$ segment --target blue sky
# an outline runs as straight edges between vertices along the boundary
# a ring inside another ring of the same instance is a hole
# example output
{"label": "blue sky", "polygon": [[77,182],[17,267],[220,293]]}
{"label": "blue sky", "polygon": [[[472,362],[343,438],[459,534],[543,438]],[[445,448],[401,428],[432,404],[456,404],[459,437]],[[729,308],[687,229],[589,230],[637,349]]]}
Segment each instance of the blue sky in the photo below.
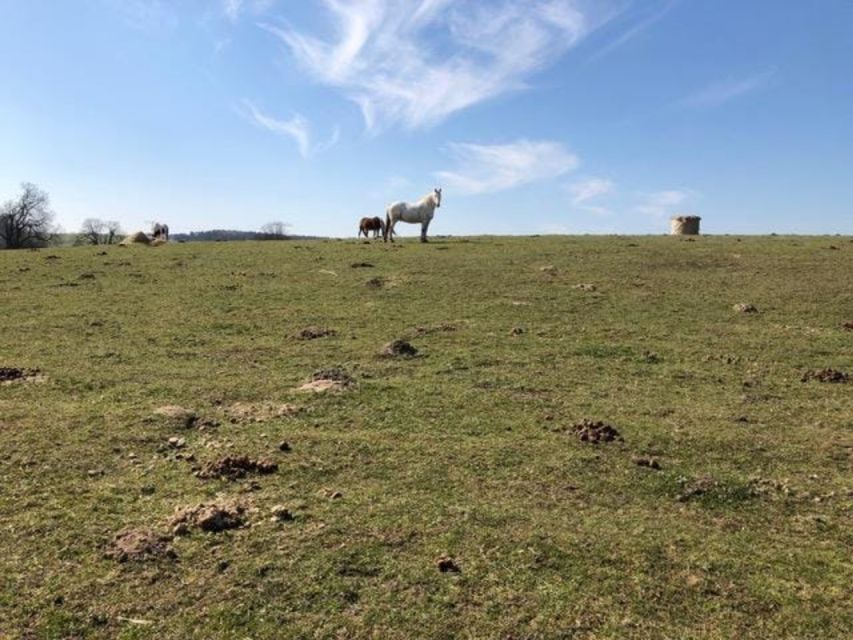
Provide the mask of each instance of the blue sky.
{"label": "blue sky", "polygon": [[74,232],[86,217],[119,220],[128,232],[162,219],[175,231],[211,228],[256,229],[273,219],[288,222],[295,233],[352,236],[361,215],[380,215],[391,200],[415,200],[440,184],[445,198],[431,229],[432,233],[662,233],[672,213],[698,213],[709,233],[853,233],[853,1],[837,0],[99,0],[0,0],[0,200],[14,196],[21,181],[32,181],[49,191],[60,225]]}

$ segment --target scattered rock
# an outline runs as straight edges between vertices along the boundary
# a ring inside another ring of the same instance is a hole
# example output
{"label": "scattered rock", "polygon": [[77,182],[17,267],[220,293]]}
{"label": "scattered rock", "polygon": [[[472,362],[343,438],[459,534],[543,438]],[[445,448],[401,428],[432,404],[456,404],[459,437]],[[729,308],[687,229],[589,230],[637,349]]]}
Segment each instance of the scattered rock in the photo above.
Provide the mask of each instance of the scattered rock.
{"label": "scattered rock", "polygon": [[218,460],[207,463],[201,470],[196,473],[197,478],[205,479],[222,478],[232,480],[240,479],[251,473],[264,475],[276,472],[278,468],[277,463],[266,460],[253,460],[246,456],[227,456]]}
{"label": "scattered rock", "polygon": [[413,357],[417,355],[418,350],[408,342],[402,339],[398,339],[384,345],[381,351],[381,355],[385,357]]}
{"label": "scattered rock", "polygon": [[510,335],[513,336],[520,336],[524,334],[526,330],[522,327],[518,326],[515,327],[513,327],[510,331]]}
{"label": "scattered rock", "polygon": [[120,562],[150,560],[166,557],[173,559],[177,557],[169,544],[171,538],[160,534],[148,528],[125,528],[116,534],[111,542],[107,545],[106,556]]}
{"label": "scattered rock", "polygon": [[154,410],[154,415],[165,419],[174,426],[180,428],[192,428],[196,426],[199,419],[197,415],[192,411],[183,407],[175,405],[165,405]]}
{"label": "scattered rock", "polygon": [[593,292],[597,291],[596,285],[589,283],[581,283],[572,286],[572,289],[580,290],[582,291]]}
{"label": "scattered rock", "polygon": [[847,373],[829,368],[819,370],[811,370],[806,372],[801,379],[802,382],[807,382],[813,380],[824,383],[847,383],[849,380],[849,376]]}
{"label": "scattered rock", "polygon": [[436,566],[441,573],[461,573],[461,568],[453,558],[449,556],[441,556],[436,561]]}
{"label": "scattered rock", "polygon": [[232,423],[258,423],[280,418],[289,417],[296,415],[301,410],[294,405],[283,403],[266,402],[250,403],[239,402],[231,405],[224,410],[226,414]]}
{"label": "scattered rock", "polygon": [[187,535],[193,527],[208,532],[220,532],[225,530],[239,528],[245,524],[244,514],[245,510],[241,505],[216,503],[210,504],[202,503],[194,506],[178,508],[169,523],[175,535]]}
{"label": "scattered rock", "polygon": [[738,303],[733,306],[734,310],[740,313],[751,314],[758,313],[758,308],[754,305],[750,303]]}
{"label": "scattered rock", "polygon": [[295,518],[291,511],[282,505],[275,505],[271,510],[272,518],[273,522],[292,522]]}
{"label": "scattered rock", "polygon": [[350,264],[351,268],[373,268],[374,266],[373,264],[366,262],[358,262]]}
{"label": "scattered rock", "polygon": [[33,381],[39,378],[40,374],[38,369],[31,369],[12,367],[0,367],[0,384],[16,382],[20,381],[24,382],[29,381]]}
{"label": "scattered rock", "polygon": [[624,441],[619,432],[612,426],[600,421],[592,421],[585,418],[583,421],[572,426],[572,430],[581,441],[596,444],[601,442]]}
{"label": "scattered rock", "polygon": [[661,466],[656,459],[652,458],[639,457],[634,459],[634,463],[638,466],[649,468],[655,470],[661,470]]}
{"label": "scattered rock", "polygon": [[334,336],[336,335],[336,331],[332,329],[323,328],[311,326],[304,329],[299,333],[299,339],[304,340],[310,340]]}
{"label": "scattered rock", "polygon": [[170,437],[168,441],[169,446],[174,449],[178,449],[183,448],[186,444],[185,438],[174,437]]}

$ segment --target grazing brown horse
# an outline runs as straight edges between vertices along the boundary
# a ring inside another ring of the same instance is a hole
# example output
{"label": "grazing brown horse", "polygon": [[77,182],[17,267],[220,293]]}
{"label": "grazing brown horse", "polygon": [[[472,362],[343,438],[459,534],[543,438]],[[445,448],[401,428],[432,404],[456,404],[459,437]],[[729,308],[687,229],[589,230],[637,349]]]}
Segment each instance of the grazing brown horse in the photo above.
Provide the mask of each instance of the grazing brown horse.
{"label": "grazing brown horse", "polygon": [[382,234],[384,237],[385,227],[384,223],[379,216],[370,218],[368,217],[364,217],[360,220],[358,238],[363,234],[365,238],[369,238],[369,232],[373,231],[373,238],[377,238]]}

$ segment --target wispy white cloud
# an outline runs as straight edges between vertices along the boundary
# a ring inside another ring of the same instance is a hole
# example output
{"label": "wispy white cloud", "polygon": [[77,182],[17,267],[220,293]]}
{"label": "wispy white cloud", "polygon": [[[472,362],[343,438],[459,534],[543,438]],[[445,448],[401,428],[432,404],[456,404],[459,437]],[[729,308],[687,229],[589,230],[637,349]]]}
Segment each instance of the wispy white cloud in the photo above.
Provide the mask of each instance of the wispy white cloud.
{"label": "wispy white cloud", "polygon": [[558,142],[520,140],[509,144],[488,145],[465,143],[453,143],[448,147],[456,162],[456,168],[451,171],[439,171],[435,173],[436,177],[449,187],[463,194],[478,194],[496,192],[543,180],[553,179],[573,170],[579,165],[579,159]]}
{"label": "wispy white cloud", "polygon": [[251,122],[257,126],[282,136],[291,138],[297,145],[300,153],[303,157],[307,158],[327,150],[339,142],[340,129],[336,127],[333,132],[332,137],[326,142],[319,144],[313,144],[310,123],[305,117],[297,113],[287,120],[281,120],[263,113],[250,100],[243,100],[245,117]]}
{"label": "wispy white cloud", "polygon": [[173,31],[179,25],[179,17],[176,9],[171,3],[164,0],[99,0],[102,4],[117,12],[129,27],[150,34],[157,35]]}
{"label": "wispy white cloud", "polygon": [[615,188],[615,183],[608,179],[597,177],[590,177],[573,183],[568,186],[568,190],[572,197],[572,204],[576,207],[587,212],[599,215],[606,215],[611,211],[597,203],[597,199],[613,192]]}
{"label": "wispy white cloud", "polygon": [[245,14],[257,16],[265,13],[271,9],[275,4],[275,0],[218,0],[221,4],[221,10],[223,15],[232,22],[236,22]]}
{"label": "wispy white cloud", "polygon": [[234,21],[238,19],[243,8],[244,0],[222,0],[222,9],[225,15],[229,20]]}
{"label": "wispy white cloud", "polygon": [[774,67],[746,77],[734,78],[712,84],[682,99],[678,104],[683,107],[689,107],[702,108],[718,106],[737,98],[762,88],[766,86],[775,75],[778,70]]}
{"label": "wispy white cloud", "polygon": [[648,193],[640,194],[640,202],[633,208],[636,212],[657,218],[664,218],[673,214],[696,194],[693,191],[685,189],[673,189]]}
{"label": "wispy white cloud", "polygon": [[588,60],[590,62],[600,59],[612,53],[639,35],[653,26],[667,15],[675,6],[681,0],[665,0],[656,6],[651,4],[647,5],[652,7],[653,11],[641,19],[637,20],[626,30],[620,35],[593,54]]}
{"label": "wispy white cloud", "polygon": [[358,2],[322,0],[335,27],[335,37],[328,41],[294,28],[265,24],[260,25],[281,39],[304,70],[317,81],[342,90],[346,96],[360,106],[367,128],[372,129],[400,124],[408,128],[429,127],[455,113],[509,91],[521,89],[532,74],[555,60],[616,14],[610,2],[592,2],[585,0],[491,0],[482,3],[472,0],[362,0]]}

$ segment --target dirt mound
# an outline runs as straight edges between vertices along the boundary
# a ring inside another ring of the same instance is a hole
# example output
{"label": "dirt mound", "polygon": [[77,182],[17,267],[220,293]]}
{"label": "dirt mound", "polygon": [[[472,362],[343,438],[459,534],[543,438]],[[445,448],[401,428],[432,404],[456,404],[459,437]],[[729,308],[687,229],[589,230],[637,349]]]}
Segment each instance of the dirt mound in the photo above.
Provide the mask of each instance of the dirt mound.
{"label": "dirt mound", "polygon": [[345,370],[338,368],[332,368],[315,372],[308,381],[296,390],[303,391],[314,392],[337,391],[341,391],[353,385],[355,381]]}
{"label": "dirt mound", "polygon": [[573,425],[571,429],[581,441],[596,444],[601,442],[624,441],[619,432],[612,426],[600,421],[593,421],[585,419],[581,422]]}
{"label": "dirt mound", "polygon": [[245,510],[241,505],[216,503],[210,504],[203,503],[193,506],[178,508],[169,523],[175,535],[186,535],[194,528],[209,532],[219,532],[240,527],[245,524]]}
{"label": "dirt mound", "polygon": [[436,566],[441,573],[460,573],[461,569],[457,563],[452,557],[446,556],[442,556],[436,560]]}
{"label": "dirt mound", "polygon": [[116,534],[111,542],[107,545],[106,556],[120,562],[150,560],[165,557],[175,559],[176,555],[169,545],[171,538],[160,534],[148,528],[125,528]]}
{"label": "dirt mound", "polygon": [[841,371],[828,368],[820,370],[811,370],[806,372],[801,379],[802,382],[807,382],[814,380],[824,383],[845,383],[849,382],[849,374]]}
{"label": "dirt mound", "polygon": [[413,357],[417,355],[418,351],[415,347],[405,340],[398,339],[384,345],[380,353],[384,357]]}
{"label": "dirt mound", "polygon": [[842,324],[842,328],[847,331],[853,331],[853,321],[848,321]]}
{"label": "dirt mound", "polygon": [[740,313],[751,314],[758,313],[758,308],[754,305],[750,303],[738,303],[733,306],[733,310]]}
{"label": "dirt mound", "polygon": [[310,340],[334,336],[338,333],[332,329],[311,326],[304,329],[299,333],[298,338],[302,340]]}
{"label": "dirt mound", "polygon": [[39,376],[39,370],[13,367],[0,367],[0,384],[6,383],[10,383],[18,381],[29,381],[37,379]]}
{"label": "dirt mound", "polygon": [[367,281],[365,284],[368,288],[379,289],[385,286],[385,280],[379,277],[375,277]]}
{"label": "dirt mound", "polygon": [[141,231],[137,231],[128,235],[125,239],[120,242],[120,246],[127,246],[133,244],[143,244],[147,245],[151,243],[151,240],[148,235]]}
{"label": "dirt mound", "polygon": [[267,475],[277,471],[278,465],[274,462],[266,460],[253,460],[246,456],[227,456],[216,461],[209,462],[195,475],[199,478],[204,479],[221,478],[235,480],[243,478],[249,474],[256,474]]}
{"label": "dirt mound", "polygon": [[518,326],[515,327],[513,327],[510,331],[510,335],[513,336],[520,336],[524,334],[526,330],[522,327]]}
{"label": "dirt mound", "polygon": [[154,415],[164,419],[174,426],[181,428],[193,428],[199,423],[199,416],[192,411],[177,405],[166,405],[157,408],[153,411]]}
{"label": "dirt mound", "polygon": [[375,265],[372,264],[367,262],[358,262],[350,264],[351,268],[373,268]]}
{"label": "dirt mound", "polygon": [[231,405],[224,410],[226,414],[232,423],[248,423],[263,422],[274,419],[293,416],[299,412],[299,408],[291,404],[268,402],[250,403],[238,402]]}

